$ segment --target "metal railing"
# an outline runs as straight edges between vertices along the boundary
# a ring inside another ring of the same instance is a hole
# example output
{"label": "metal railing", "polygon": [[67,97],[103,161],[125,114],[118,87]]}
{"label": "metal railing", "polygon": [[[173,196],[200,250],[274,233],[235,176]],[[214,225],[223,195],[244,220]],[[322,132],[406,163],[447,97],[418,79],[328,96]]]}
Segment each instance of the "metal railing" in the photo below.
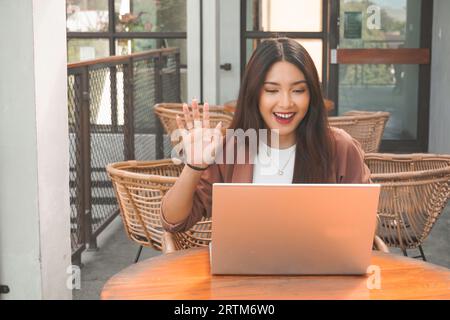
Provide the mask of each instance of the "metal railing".
{"label": "metal railing", "polygon": [[70,191],[72,260],[74,264],[81,264],[81,253],[86,249],[97,249],[97,237],[118,214],[119,210],[111,183],[107,176],[105,167],[108,163],[132,159],[149,160],[162,158],[170,152],[170,141],[164,134],[159,121],[153,113],[152,106],[159,102],[180,102],[180,56],[178,48],[170,48],[149,51],[125,56],[117,56],[71,64],[68,65],[68,97],[70,148]]}

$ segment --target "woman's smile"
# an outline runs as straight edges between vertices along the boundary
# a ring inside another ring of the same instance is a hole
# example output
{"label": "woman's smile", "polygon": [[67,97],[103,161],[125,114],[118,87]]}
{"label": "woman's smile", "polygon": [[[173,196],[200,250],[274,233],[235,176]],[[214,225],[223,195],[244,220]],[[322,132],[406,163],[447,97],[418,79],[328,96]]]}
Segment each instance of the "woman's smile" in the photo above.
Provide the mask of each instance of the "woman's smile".
{"label": "woman's smile", "polygon": [[294,112],[274,112],[273,114],[275,119],[278,123],[283,124],[283,125],[288,124],[293,120],[296,113]]}

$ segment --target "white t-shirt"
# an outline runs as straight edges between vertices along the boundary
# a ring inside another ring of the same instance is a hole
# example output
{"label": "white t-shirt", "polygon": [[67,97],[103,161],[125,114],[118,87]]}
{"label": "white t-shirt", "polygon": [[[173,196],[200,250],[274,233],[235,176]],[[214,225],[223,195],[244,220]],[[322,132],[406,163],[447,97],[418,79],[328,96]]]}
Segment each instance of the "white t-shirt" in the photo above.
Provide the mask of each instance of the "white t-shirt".
{"label": "white t-shirt", "polygon": [[294,168],[296,144],[288,148],[284,149],[272,148],[261,142],[259,153],[255,157],[254,162],[253,179],[253,183],[276,184],[288,184],[292,183]]}

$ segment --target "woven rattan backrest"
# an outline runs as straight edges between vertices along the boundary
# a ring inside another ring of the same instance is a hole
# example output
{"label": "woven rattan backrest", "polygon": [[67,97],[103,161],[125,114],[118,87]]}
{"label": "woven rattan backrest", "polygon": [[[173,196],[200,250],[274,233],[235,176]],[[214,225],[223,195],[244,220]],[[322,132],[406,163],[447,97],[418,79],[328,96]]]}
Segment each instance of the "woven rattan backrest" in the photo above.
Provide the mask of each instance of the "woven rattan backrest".
{"label": "woven rattan backrest", "polygon": [[175,247],[176,250],[188,249],[189,248],[203,246],[208,246],[211,241],[211,237],[212,223],[210,218],[202,218],[202,220],[195,225],[187,232],[182,232],[174,233]]}
{"label": "woven rattan backrest", "polygon": [[[176,115],[180,116],[184,123],[184,116],[181,103],[161,103],[154,106],[154,112],[159,118],[167,135],[170,135],[174,130],[178,128],[176,122]],[[209,106],[210,118],[210,126],[214,127],[220,122],[222,122],[222,128],[228,128],[233,118],[233,114],[228,110],[230,109],[223,106]],[[200,112],[202,115],[202,110],[203,106],[200,104]]]}
{"label": "woven rattan backrest", "polygon": [[378,152],[386,123],[391,115],[387,112],[377,112],[355,111],[351,111],[341,116],[332,117],[328,117],[330,126],[331,126],[343,129],[359,142],[365,152]]}
{"label": "woven rattan backrest", "polygon": [[435,223],[445,207],[450,196],[450,156],[446,155],[420,154],[401,155],[387,154],[366,154],[365,161],[372,173],[371,178],[374,183],[378,183],[382,185],[378,210],[378,216],[379,220],[377,233],[388,246],[400,247],[405,249],[418,247],[426,239]]}
{"label": "woven rattan backrest", "polygon": [[[176,165],[169,159],[145,162],[139,161],[130,161],[114,163],[107,166],[107,171],[113,183],[120,208],[120,212],[124,225],[127,234],[130,239],[144,246],[150,246],[158,250],[162,250],[162,245],[163,231],[160,211],[162,198],[165,194],[173,185],[176,181],[183,168],[183,165]],[[190,247],[207,245],[211,239],[211,220],[205,218],[185,233],[174,233],[175,249],[185,249]]]}

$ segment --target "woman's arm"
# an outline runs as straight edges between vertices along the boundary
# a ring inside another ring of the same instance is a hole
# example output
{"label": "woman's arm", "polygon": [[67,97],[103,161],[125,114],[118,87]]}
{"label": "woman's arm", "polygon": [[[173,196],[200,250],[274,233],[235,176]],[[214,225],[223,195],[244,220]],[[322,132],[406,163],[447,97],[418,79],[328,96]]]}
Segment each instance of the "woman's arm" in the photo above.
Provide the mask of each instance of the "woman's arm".
{"label": "woman's arm", "polygon": [[165,194],[162,206],[162,210],[165,220],[170,224],[178,224],[186,219],[191,211],[194,198],[194,194],[196,190],[202,174],[202,172],[194,170],[187,166],[185,166],[176,182],[170,190]]}
{"label": "woman's arm", "polygon": [[[177,116],[177,125],[182,137],[182,147],[185,159],[184,160],[187,165],[185,166],[176,182],[163,198],[161,206],[163,225],[166,230],[171,231],[187,228],[199,220],[203,214],[204,210],[201,205],[205,198],[209,198],[207,192],[211,193],[211,188],[207,177],[211,175],[208,166],[213,159],[214,151],[222,139],[220,132],[221,126],[220,122],[215,129],[210,129],[209,118],[209,106],[205,103],[203,110],[203,119],[201,119],[198,103],[193,99],[192,106],[192,115],[187,105],[183,104],[183,111],[186,128],[181,119]],[[205,174],[206,179],[199,185],[203,174]],[[195,196],[203,198],[197,200]],[[194,170],[190,165],[197,167]],[[206,195],[201,195],[202,190]],[[197,206],[193,208],[195,202]]]}
{"label": "woman's arm", "polygon": [[[212,203],[212,188],[214,183],[219,183],[224,182],[221,171],[218,165],[215,164],[210,166],[207,170],[202,173],[193,191],[191,189],[188,196],[184,188],[190,188],[179,185],[180,189],[175,189],[175,184],[166,194],[162,200],[161,209],[162,227],[169,232],[179,232],[188,230],[204,217],[211,217]],[[181,197],[186,196],[186,200],[181,199],[181,202],[186,201],[184,206],[176,204]],[[172,210],[172,216],[166,215],[166,210]],[[186,179],[180,178],[189,183],[194,182],[188,178]],[[181,214],[175,211],[179,208]],[[186,213],[183,211],[187,209]]]}

